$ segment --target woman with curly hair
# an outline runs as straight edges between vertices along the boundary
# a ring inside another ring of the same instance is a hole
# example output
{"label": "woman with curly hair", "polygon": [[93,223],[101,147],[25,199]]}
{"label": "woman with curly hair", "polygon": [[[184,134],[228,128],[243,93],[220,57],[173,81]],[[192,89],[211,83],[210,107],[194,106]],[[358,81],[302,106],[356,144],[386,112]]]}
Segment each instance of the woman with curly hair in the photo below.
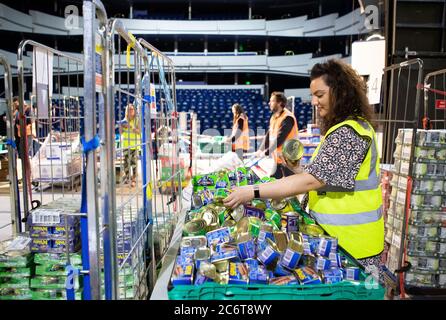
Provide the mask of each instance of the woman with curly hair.
{"label": "woman with curly hair", "polygon": [[342,247],[365,266],[371,266],[379,268],[384,244],[384,225],[382,215],[382,199],[380,181],[378,146],[372,119],[373,112],[366,96],[367,89],[364,81],[350,66],[338,60],[330,60],[324,63],[318,63],[312,68],[310,77],[311,83],[312,105],[316,107],[321,120],[321,129],[324,137],[313,155],[311,162],[303,173],[296,174],[270,183],[237,188],[224,201],[226,206],[234,208],[255,198],[265,198],[280,199],[308,192],[308,203],[309,213],[329,235],[337,238]]}

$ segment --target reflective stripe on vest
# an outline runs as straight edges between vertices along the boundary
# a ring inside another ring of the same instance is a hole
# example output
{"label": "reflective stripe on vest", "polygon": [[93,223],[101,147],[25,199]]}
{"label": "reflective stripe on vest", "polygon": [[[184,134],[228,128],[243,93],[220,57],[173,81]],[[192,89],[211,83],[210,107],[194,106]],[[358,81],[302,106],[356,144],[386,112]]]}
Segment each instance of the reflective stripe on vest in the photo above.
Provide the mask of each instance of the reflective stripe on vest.
{"label": "reflective stripe on vest", "polygon": [[242,149],[247,151],[249,148],[249,134],[248,117],[246,116],[239,116],[235,121],[233,124],[233,134],[234,136],[238,128],[237,124],[239,119],[241,118],[245,121],[243,121],[243,125],[242,132],[238,139],[237,139],[233,145],[234,145],[234,149]]}
{"label": "reflective stripe on vest", "polygon": [[[270,149],[273,144],[277,145],[277,140],[282,122],[286,119],[286,117],[290,116],[294,119],[294,124],[292,129],[286,137],[285,141],[292,139],[296,139],[298,136],[298,131],[297,122],[293,113],[292,113],[287,109],[285,108],[279,117],[272,116],[270,120],[269,143]],[[278,152],[279,154],[282,150],[283,143],[275,149],[272,154],[273,158],[275,159],[276,163],[282,163],[282,160],[278,156]]]}
{"label": "reflective stripe on vest", "polygon": [[371,144],[355,178],[355,187],[351,190],[326,186],[315,191],[309,191],[309,211],[322,227],[332,236],[337,237],[341,246],[357,259],[361,259],[379,254],[384,248],[384,226],[382,214],[382,197],[379,177],[379,160],[376,137],[373,129],[366,121],[347,120],[329,129],[327,133],[315,152],[312,159],[314,159],[327,136],[340,127],[349,126],[360,135],[369,139]]}
{"label": "reflective stripe on vest", "polygon": [[323,214],[317,213],[311,210],[310,209],[310,214],[321,224],[327,224],[337,226],[343,226],[364,224],[378,221],[382,216],[382,205],[377,210],[373,210],[368,212],[364,212],[352,214]]}

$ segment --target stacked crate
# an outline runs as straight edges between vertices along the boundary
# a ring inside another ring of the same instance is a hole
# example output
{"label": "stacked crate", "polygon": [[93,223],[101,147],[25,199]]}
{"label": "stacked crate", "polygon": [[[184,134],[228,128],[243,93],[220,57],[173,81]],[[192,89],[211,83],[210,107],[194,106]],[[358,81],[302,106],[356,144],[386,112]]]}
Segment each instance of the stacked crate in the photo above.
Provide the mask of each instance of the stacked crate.
{"label": "stacked crate", "polygon": [[409,166],[409,158],[413,151],[412,189],[410,196],[410,206],[408,214],[408,225],[405,240],[407,244],[406,248],[407,260],[411,266],[405,274],[405,282],[407,286],[433,288],[446,288],[446,135],[446,130],[417,130],[416,144],[412,146],[413,129],[400,129],[396,141],[394,174],[391,182],[392,190],[388,215],[386,240],[391,242],[387,266],[392,272],[398,268],[398,262],[401,250],[400,245],[404,223],[406,195],[408,186]]}
{"label": "stacked crate", "polygon": [[[80,202],[80,198],[60,198],[33,210],[28,218],[29,232],[31,239],[31,252],[36,253],[36,274],[31,280],[31,287],[33,290],[33,299],[66,299],[65,290],[66,288],[68,271],[66,267],[69,256],[70,263],[74,268],[81,269],[81,260],[78,252],[81,246],[80,239],[80,221],[79,216]],[[80,298],[79,285],[79,280],[77,276],[73,279],[77,297]]]}
{"label": "stacked crate", "polygon": [[312,156],[315,151],[321,140],[321,136],[319,127],[315,125],[311,124],[308,124],[307,131],[306,133],[299,133],[298,137],[301,143],[303,144],[304,148],[304,153],[302,158],[301,161],[300,160],[301,165],[305,165],[309,164],[310,161]]}
{"label": "stacked crate", "polygon": [[19,236],[14,239],[0,243],[0,300],[30,300],[32,297],[32,293],[30,289],[30,278],[33,272],[32,268],[33,258],[29,250],[29,238],[21,236]]}

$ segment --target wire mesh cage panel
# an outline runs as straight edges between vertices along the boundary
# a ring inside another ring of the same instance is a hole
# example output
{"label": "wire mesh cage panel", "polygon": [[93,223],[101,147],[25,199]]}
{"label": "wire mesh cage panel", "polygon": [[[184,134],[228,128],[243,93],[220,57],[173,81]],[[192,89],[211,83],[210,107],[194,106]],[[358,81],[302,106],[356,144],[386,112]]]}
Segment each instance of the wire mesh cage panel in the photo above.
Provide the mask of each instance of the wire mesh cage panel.
{"label": "wire mesh cage panel", "polygon": [[16,142],[14,134],[14,107],[12,93],[12,77],[10,65],[4,56],[0,55],[0,70],[3,80],[1,83],[0,96],[5,102],[4,106],[5,110],[1,116],[2,128],[2,132],[0,132],[0,182],[6,186],[5,190],[9,197],[9,202],[0,213],[0,241],[7,239],[19,233],[21,229],[18,182],[18,178],[16,169],[17,165],[17,153]]}

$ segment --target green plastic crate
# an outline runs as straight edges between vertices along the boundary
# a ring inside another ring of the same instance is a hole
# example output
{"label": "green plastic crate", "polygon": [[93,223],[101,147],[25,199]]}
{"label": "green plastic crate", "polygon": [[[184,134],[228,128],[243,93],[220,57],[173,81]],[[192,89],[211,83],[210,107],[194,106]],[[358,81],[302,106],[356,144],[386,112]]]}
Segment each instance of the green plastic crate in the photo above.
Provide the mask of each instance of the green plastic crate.
{"label": "green plastic crate", "polygon": [[311,285],[292,285],[286,286],[264,285],[221,285],[210,282],[206,282],[200,286],[188,285],[183,285],[171,286],[168,295],[170,300],[383,300],[385,291],[383,287],[379,286],[375,289],[367,289],[364,282],[354,282],[344,281],[340,283],[332,285],[327,284]]}

